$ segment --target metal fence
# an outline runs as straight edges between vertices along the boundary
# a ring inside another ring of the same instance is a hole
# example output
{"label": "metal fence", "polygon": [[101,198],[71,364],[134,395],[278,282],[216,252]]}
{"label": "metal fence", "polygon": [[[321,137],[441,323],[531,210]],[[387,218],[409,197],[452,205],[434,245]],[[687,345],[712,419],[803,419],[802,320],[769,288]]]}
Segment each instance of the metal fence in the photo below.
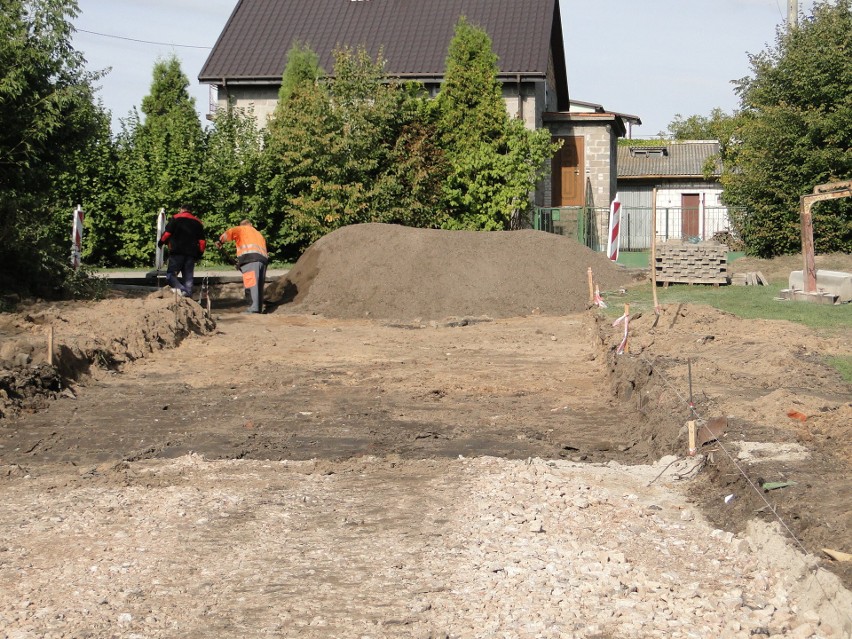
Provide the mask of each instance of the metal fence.
{"label": "metal fence", "polygon": [[599,229],[600,225],[599,220],[604,219],[608,221],[608,211],[604,209],[598,209],[590,207],[534,207],[531,223],[534,229],[573,237],[585,245],[597,249],[601,237],[606,238],[606,229],[601,236]]}
{"label": "metal fence", "polygon": [[[582,207],[535,207],[532,215],[531,224],[534,229],[573,237],[583,244],[597,251],[604,251],[606,247],[610,213],[608,208]],[[731,231],[728,207],[700,207],[694,208],[670,207],[656,209],[656,240],[660,242],[671,239],[710,240],[718,233]],[[620,251],[645,251],[650,249],[652,238],[652,209],[643,207],[622,207],[620,225]]]}

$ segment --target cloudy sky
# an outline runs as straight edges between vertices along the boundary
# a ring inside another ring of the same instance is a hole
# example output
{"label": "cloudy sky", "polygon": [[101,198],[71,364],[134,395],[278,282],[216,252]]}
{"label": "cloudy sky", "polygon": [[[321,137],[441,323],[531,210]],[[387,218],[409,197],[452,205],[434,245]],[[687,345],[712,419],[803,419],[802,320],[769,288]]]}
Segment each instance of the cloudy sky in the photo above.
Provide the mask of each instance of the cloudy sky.
{"label": "cloudy sky", "polygon": [[[603,104],[606,109],[640,116],[644,125],[634,129],[634,137],[649,137],[666,128],[675,115],[707,115],[715,106],[731,112],[738,105],[731,81],[749,74],[748,54],[760,52],[775,42],[776,27],[786,23],[787,1],[783,0],[598,0],[560,0],[571,99]],[[208,113],[209,87],[197,83],[197,76],[237,0],[79,0],[80,15],[76,20],[75,47],[86,56],[90,70],[112,69],[100,84],[100,96],[117,124],[150,90],[152,67],[157,59],[173,53],[179,57],[200,114]],[[799,0],[800,11],[810,12],[813,0]]]}

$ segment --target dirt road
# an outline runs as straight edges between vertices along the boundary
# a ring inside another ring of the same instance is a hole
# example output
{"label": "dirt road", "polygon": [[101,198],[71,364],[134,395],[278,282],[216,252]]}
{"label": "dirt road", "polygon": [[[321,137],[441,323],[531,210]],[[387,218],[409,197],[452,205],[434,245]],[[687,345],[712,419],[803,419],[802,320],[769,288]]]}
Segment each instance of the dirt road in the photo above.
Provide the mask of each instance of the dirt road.
{"label": "dirt road", "polygon": [[[848,389],[815,360],[802,363],[807,394],[826,411],[814,413],[810,441],[760,422],[747,410],[779,392],[776,409],[784,403],[783,377],[771,365],[749,375],[748,352],[734,338],[747,330],[759,344],[785,339],[783,322],[759,332],[711,310],[668,309],[662,334],[638,318],[632,355],[613,356],[619,333],[587,313],[474,321],[376,322],[284,313],[256,316],[221,311],[214,332],[190,335],[178,348],[150,352],[115,372],[98,368],[74,398],[61,396],[43,409],[0,421],[3,510],[0,514],[0,637],[536,637],[849,636],[852,601],[822,557],[797,555],[771,523],[755,522],[755,501],[712,443],[698,458],[683,459],[683,416],[675,388],[682,388],[684,369],[672,351],[709,334],[694,370],[700,410],[738,410],[724,444],[762,434],[764,441],[795,444],[835,482],[834,507],[849,503],[841,459],[824,452],[849,405]],[[824,487],[797,474],[799,488],[772,496],[775,507],[786,515],[809,506],[808,528],[832,527],[838,545],[848,539],[848,509],[832,519],[807,501]],[[783,461],[784,473],[805,473],[807,462]],[[755,470],[779,469],[772,457],[755,462]],[[736,494],[726,512],[723,496]],[[779,352],[777,367],[790,364]],[[743,391],[732,401],[731,385]]]}
{"label": "dirt road", "polygon": [[254,318],[233,313],[221,316],[216,333],[187,341],[179,349],[161,352],[116,376],[108,375],[86,387],[86,400],[99,407],[95,413],[80,410],[80,402],[63,398],[42,413],[28,417],[26,427],[16,429],[6,447],[28,452],[25,458],[8,458],[15,463],[96,463],[119,457],[130,461],[196,452],[208,459],[337,459],[366,454],[396,454],[413,458],[480,454],[519,458],[540,455],[551,459],[580,452],[589,459],[622,459],[618,430],[608,425],[626,421],[631,410],[613,398],[604,384],[605,366],[596,353],[594,325],[585,318],[533,318],[468,323],[464,326],[379,325],[368,321],[327,320],[314,316],[266,315]]}

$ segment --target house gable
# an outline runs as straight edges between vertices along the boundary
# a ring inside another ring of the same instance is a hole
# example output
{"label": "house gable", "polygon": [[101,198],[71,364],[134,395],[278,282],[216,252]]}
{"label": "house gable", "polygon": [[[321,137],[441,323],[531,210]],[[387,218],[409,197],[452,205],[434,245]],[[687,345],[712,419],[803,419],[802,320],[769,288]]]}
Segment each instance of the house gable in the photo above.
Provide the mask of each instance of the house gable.
{"label": "house gable", "polygon": [[280,85],[288,52],[296,41],[317,52],[321,66],[328,72],[332,71],[334,50],[341,47],[363,48],[373,57],[381,53],[386,62],[387,76],[437,83],[443,77],[447,52],[458,18],[465,15],[469,22],[484,29],[489,35],[498,58],[499,76],[503,82],[548,81],[548,70],[555,84],[549,89],[556,92],[555,107],[560,110],[568,108],[568,92],[558,0],[280,0],[239,0],[199,75],[199,81],[220,86],[237,85]]}

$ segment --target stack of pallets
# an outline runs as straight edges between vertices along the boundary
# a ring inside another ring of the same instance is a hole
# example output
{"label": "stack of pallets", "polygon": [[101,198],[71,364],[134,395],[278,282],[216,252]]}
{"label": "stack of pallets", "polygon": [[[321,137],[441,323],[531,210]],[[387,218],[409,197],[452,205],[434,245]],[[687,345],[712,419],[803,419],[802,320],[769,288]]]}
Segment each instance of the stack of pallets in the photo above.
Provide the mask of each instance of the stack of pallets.
{"label": "stack of pallets", "polygon": [[706,284],[728,284],[727,246],[716,241],[707,241],[692,243],[679,240],[670,240],[656,246],[656,281],[667,285],[671,283]]}

